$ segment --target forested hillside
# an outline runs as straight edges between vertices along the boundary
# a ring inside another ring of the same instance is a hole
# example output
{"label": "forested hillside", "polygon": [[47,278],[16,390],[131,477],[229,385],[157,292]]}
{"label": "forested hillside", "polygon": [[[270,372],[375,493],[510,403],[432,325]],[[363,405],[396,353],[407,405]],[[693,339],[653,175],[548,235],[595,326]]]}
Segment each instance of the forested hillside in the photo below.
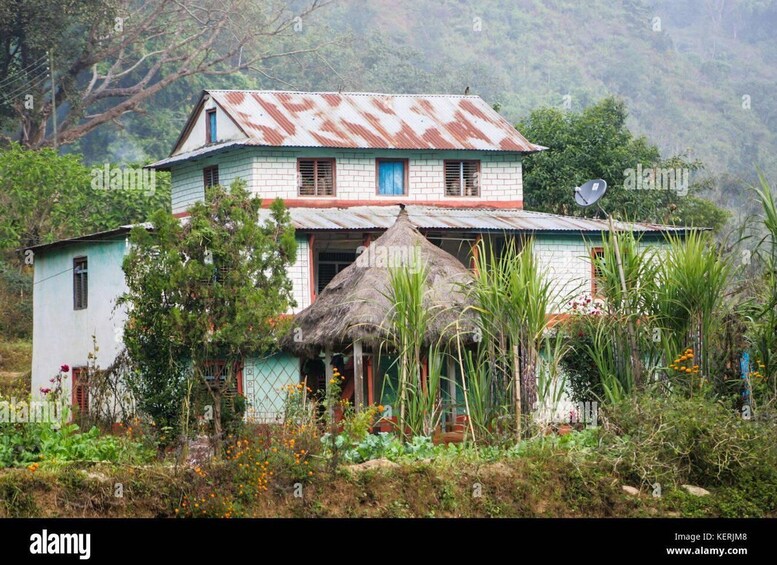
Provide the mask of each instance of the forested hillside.
{"label": "forested hillside", "polygon": [[704,162],[707,173],[716,174],[716,189],[711,198],[740,213],[752,196],[745,187],[753,181],[758,167],[772,177],[777,170],[772,157],[777,151],[777,99],[772,95],[777,76],[777,4],[769,0],[628,0],[623,2],[559,0],[418,0],[411,2],[384,0],[339,0],[303,19],[287,47],[303,50],[316,46],[316,51],[270,61],[266,75],[249,72],[233,76],[199,77],[175,84],[146,104],[146,115],[128,115],[120,119],[127,129],[101,128],[79,143],[87,161],[156,159],[164,156],[174,141],[193,101],[202,87],[240,88],[244,87],[393,92],[463,92],[467,88],[499,107],[501,112],[516,123],[537,107],[550,106],[577,111],[610,94],[623,98],[630,113],[629,127],[658,145],[664,158],[677,154]]}

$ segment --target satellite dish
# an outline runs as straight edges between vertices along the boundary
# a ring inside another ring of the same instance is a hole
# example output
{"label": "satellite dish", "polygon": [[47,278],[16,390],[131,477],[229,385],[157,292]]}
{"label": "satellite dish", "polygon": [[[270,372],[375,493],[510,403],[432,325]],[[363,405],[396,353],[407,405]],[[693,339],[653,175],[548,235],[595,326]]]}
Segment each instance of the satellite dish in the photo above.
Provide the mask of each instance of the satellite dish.
{"label": "satellite dish", "polygon": [[606,181],[602,179],[595,179],[586,182],[581,186],[575,188],[575,200],[578,205],[585,207],[593,205],[605,194],[607,187]]}

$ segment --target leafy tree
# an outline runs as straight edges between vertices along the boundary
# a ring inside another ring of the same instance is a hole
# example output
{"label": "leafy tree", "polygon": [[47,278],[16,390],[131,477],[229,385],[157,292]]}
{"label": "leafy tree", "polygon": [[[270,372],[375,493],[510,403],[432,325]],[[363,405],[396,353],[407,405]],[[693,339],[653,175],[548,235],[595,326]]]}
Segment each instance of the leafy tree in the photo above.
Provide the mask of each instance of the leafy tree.
{"label": "leafy tree", "polygon": [[[604,208],[614,215],[638,221],[648,221],[718,228],[725,222],[727,216],[721,209],[697,195],[708,186],[708,181],[692,182],[703,165],[698,162],[690,162],[678,156],[662,161],[658,148],[642,137],[636,137],[626,126],[627,113],[624,103],[610,97],[577,113],[553,108],[543,108],[532,112],[526,120],[518,124],[517,128],[532,142],[548,147],[547,151],[531,155],[524,160],[524,200],[528,209],[571,215],[590,216],[600,214],[598,207],[581,208],[574,204],[573,189],[589,179],[601,178],[608,182],[608,194],[602,203]],[[640,166],[646,171],[657,168],[688,171],[687,192],[677,184],[677,190],[646,189],[630,190],[627,186],[629,171],[636,175]]]}
{"label": "leafy tree", "polygon": [[[0,218],[0,253],[6,251],[6,258],[16,249],[116,227],[120,225],[145,221],[154,210],[169,208],[170,188],[169,175],[157,173],[154,187],[142,185],[132,190],[110,190],[93,184],[93,180],[104,173],[102,169],[91,170],[84,165],[78,155],[59,155],[53,149],[27,150],[15,142],[6,151],[0,151],[0,209],[4,210]],[[20,255],[14,255],[17,261]]]}
{"label": "leafy tree", "polygon": [[[263,224],[257,221],[262,201],[249,195],[242,181],[236,181],[228,191],[221,186],[208,189],[205,200],[192,206],[187,222],[179,222],[168,213],[158,212],[153,219],[154,231],[138,227],[131,234],[132,247],[124,262],[128,291],[121,300],[129,307],[124,339],[128,351],[137,368],[134,383],[141,408],[165,426],[187,418],[180,409],[188,382],[200,383],[213,400],[214,436],[219,439],[222,428],[222,402],[224,393],[235,383],[235,370],[246,356],[267,354],[277,345],[278,318],[293,305],[291,282],[285,271],[295,261],[296,245],[288,213],[280,199],[272,203],[269,217]],[[211,367],[216,360],[223,369],[214,375]]]}
{"label": "leafy tree", "polygon": [[97,173],[104,175],[104,169],[92,170],[84,166],[79,155],[58,155],[53,149],[27,150],[14,143],[4,151],[0,150],[0,259],[0,337],[26,337],[32,334],[32,274],[27,255],[20,253],[25,247],[114,228],[120,225],[145,221],[155,209],[169,209],[170,197],[170,184],[169,173],[156,174],[154,185],[141,184],[132,190],[112,190],[93,188],[93,182]]}
{"label": "leafy tree", "polygon": [[[288,9],[285,2],[275,0],[259,3],[246,0],[205,0],[196,3],[167,0],[9,0],[0,4],[0,73],[4,93],[0,102],[4,115],[14,117],[19,139],[25,146],[36,148],[73,142],[101,125],[138,110],[142,103],[180,79],[196,75],[221,75],[249,69],[259,70],[266,59],[287,55],[276,48],[275,39],[291,33],[298,22],[321,5],[321,0],[312,0],[295,11]],[[54,100],[48,74],[49,54],[53,50],[54,66]],[[60,125],[56,139],[52,128],[56,107]]]}

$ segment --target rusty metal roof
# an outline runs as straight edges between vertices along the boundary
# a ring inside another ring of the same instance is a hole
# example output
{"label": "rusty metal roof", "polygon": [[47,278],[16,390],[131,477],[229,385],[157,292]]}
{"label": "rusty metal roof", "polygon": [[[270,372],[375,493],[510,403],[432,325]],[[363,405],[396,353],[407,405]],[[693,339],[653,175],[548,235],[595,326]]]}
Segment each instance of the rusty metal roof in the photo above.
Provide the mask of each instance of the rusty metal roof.
{"label": "rusty metal roof", "polygon": [[[406,205],[411,223],[420,229],[461,230],[479,232],[495,231],[542,232],[608,232],[607,221],[549,214],[516,209],[458,209],[438,207]],[[306,231],[331,230],[358,230],[385,229],[393,225],[399,211],[398,206],[360,206],[347,208],[289,208],[292,222],[296,229]],[[676,232],[685,232],[688,228],[645,223],[635,223],[615,222],[616,229],[645,233]]]}
{"label": "rusty metal roof", "polygon": [[339,148],[439,150],[481,150],[529,153],[546,149],[528,141],[509,122],[477,95],[346,93],[322,92],[207,90],[202,96],[209,95],[231,117],[246,136],[249,144],[282,147],[316,147]]}

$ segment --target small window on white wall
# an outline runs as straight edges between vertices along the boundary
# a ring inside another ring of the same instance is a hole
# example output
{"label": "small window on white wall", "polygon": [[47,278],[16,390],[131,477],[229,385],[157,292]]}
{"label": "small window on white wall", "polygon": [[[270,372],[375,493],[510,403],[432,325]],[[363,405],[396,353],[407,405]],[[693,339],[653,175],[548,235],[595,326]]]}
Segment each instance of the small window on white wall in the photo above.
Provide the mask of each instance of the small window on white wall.
{"label": "small window on white wall", "polygon": [[217,129],[217,118],[216,109],[215,108],[206,111],[206,143],[210,144],[216,142],[218,138]]}
{"label": "small window on white wall", "polygon": [[211,166],[203,168],[203,177],[204,187],[208,188],[219,184],[219,175],[218,166]]}
{"label": "small window on white wall", "polygon": [[75,310],[87,309],[88,304],[88,263],[86,257],[78,257],[73,260],[73,302]]}
{"label": "small window on white wall", "polygon": [[301,158],[298,161],[298,196],[335,196],[335,160],[330,158],[317,158],[313,159]]}
{"label": "small window on white wall", "polygon": [[476,160],[450,160],[444,162],[445,186],[445,195],[457,197],[468,196],[480,196],[480,161]]}

